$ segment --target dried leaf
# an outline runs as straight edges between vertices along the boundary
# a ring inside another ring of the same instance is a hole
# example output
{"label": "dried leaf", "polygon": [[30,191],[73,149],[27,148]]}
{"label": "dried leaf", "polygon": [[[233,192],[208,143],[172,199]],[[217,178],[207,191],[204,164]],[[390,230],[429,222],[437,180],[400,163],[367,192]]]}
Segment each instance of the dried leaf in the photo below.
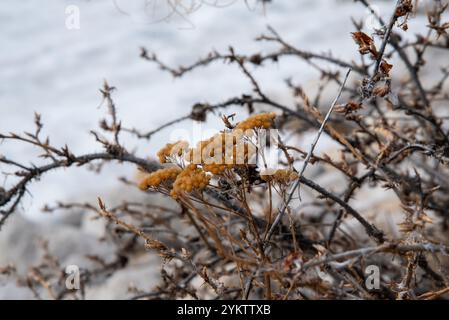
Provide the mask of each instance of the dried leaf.
{"label": "dried leaf", "polygon": [[359,31],[351,33],[354,40],[359,47],[359,52],[363,55],[370,53],[374,57],[372,58],[376,58],[378,57],[378,53],[373,39],[365,33],[360,31]]}

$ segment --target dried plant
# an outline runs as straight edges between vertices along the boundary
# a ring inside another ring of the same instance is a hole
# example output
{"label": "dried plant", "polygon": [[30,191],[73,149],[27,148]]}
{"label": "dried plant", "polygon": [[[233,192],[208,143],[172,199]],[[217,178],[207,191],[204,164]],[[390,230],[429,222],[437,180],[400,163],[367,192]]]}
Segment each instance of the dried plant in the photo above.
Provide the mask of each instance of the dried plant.
{"label": "dried plant", "polygon": [[[100,257],[90,257],[99,264],[99,269],[82,271],[83,284],[127,266],[128,257],[143,247],[162,256],[161,284],[147,291],[135,290],[135,299],[213,298],[222,299],[434,299],[447,297],[449,285],[447,272],[449,249],[447,238],[449,215],[448,181],[449,145],[447,119],[443,114],[449,99],[446,81],[449,75],[448,67],[436,65],[441,71],[435,84],[422,79],[422,68],[435,62],[425,58],[435,50],[446,52],[449,48],[448,23],[443,19],[448,5],[436,0],[427,7],[427,34],[416,36],[416,41],[400,39],[398,29],[408,32],[408,19],[412,20],[420,1],[397,0],[387,21],[377,14],[367,0],[357,0],[375,15],[382,27],[370,36],[354,20],[354,57],[345,60],[299,49],[288,43],[272,27],[256,41],[274,43],[279,48],[269,53],[238,54],[233,47],[226,52],[215,51],[188,66],[171,67],[142,47],[141,57],[177,77],[218,61],[236,65],[252,85],[253,91],[215,103],[196,103],[190,113],[149,131],[122,127],[112,96],[114,88],[105,82],[101,91],[110,116],[99,123],[103,134],[91,132],[104,150],[99,153],[76,155],[67,146],[60,148],[52,145],[41,133],[42,123],[40,115],[35,116],[36,132],[0,134],[0,139],[30,144],[40,149],[47,164],[34,167],[4,155],[0,157],[0,163],[15,169],[16,183],[0,193],[1,227],[16,210],[30,183],[52,170],[62,167],[82,166],[95,162],[119,161],[137,166],[142,173],[139,182],[130,182],[145,192],[162,194],[178,205],[175,209],[160,207],[150,203],[134,203],[123,199],[123,205],[110,208],[100,198],[96,204],[72,203],[46,207],[46,211],[67,210],[75,207],[94,212],[107,221],[107,235],[120,244],[115,261],[105,261]],[[223,128],[218,134],[191,147],[184,141],[169,143],[155,155],[159,161],[136,156],[121,143],[120,135],[131,134],[138,139],[151,139],[154,134],[188,119],[205,122],[208,115],[232,106],[240,106],[251,114],[247,120],[235,123],[233,115],[223,115]],[[320,84],[313,98],[300,86],[290,81],[286,82],[296,103],[291,107],[268,96],[252,71],[269,63],[279,63],[286,55],[303,60],[320,73]],[[48,251],[41,265],[33,267],[26,279],[16,276],[39,297],[44,289],[51,298],[84,298],[84,291],[74,292],[64,288],[63,271],[56,258]],[[370,215],[359,207],[368,193],[391,192],[403,213],[399,237],[390,232],[396,227],[386,222],[374,207]],[[275,142],[281,151],[281,168],[272,169],[264,159],[264,150],[254,141],[263,140],[266,129],[277,129],[280,133]],[[316,155],[315,148],[324,134],[330,137],[338,146],[339,153]],[[379,288],[366,287],[366,267],[376,265],[380,271]],[[338,192],[320,182],[320,172],[339,174]],[[294,141],[302,140],[307,132],[313,132],[315,138],[309,150],[302,150]],[[330,105],[322,101],[326,88],[334,90],[335,99]],[[0,267],[0,274],[15,275],[14,266]],[[305,203],[303,198],[306,188],[316,198],[310,203]],[[323,170],[309,178],[306,169],[312,166]],[[328,71],[330,65],[341,68],[343,72]],[[397,63],[405,66],[406,74],[399,73]],[[254,156],[260,156],[263,162],[253,163]],[[225,150],[230,157],[227,162],[219,161],[226,157]],[[286,135],[298,138],[286,141]]]}
{"label": "dried plant", "polygon": [[[137,4],[139,16],[144,12],[144,17],[139,19],[140,22],[149,23],[169,22],[175,19],[179,19],[184,22],[186,22],[188,27],[193,28],[195,27],[194,23],[190,20],[190,16],[205,6],[211,7],[222,8],[234,5],[240,1],[238,0],[164,0],[160,1],[156,0],[143,0]],[[255,10],[261,7],[264,13],[265,11],[265,6],[272,0],[242,0],[248,10]],[[116,9],[121,13],[127,16],[132,16],[134,10],[132,5],[130,9],[127,8],[129,2],[118,0],[113,0],[113,3]]]}

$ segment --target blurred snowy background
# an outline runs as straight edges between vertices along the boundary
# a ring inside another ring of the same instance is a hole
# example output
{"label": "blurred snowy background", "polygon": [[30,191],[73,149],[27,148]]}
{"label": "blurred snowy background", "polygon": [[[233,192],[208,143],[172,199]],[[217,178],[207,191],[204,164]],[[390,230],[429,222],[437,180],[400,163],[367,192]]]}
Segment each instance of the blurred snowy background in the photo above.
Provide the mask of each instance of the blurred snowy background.
{"label": "blurred snowy background", "polygon": [[[104,79],[117,88],[113,95],[123,126],[136,128],[147,131],[190,111],[192,105],[198,102],[220,102],[229,97],[251,92],[250,84],[232,67],[225,67],[220,63],[193,72],[180,79],[175,79],[139,57],[139,48],[143,46],[154,52],[168,65],[188,64],[211,50],[226,51],[230,44],[239,54],[270,51],[270,45],[258,43],[252,40],[265,31],[267,25],[274,27],[287,41],[300,48],[322,53],[332,51],[335,56],[350,60],[359,58],[349,32],[354,31],[350,16],[363,21],[368,29],[373,27],[373,20],[363,6],[352,1],[334,0],[272,0],[263,7],[259,1],[215,1],[223,7],[205,4],[189,15],[173,15],[170,19],[158,21],[168,11],[162,2],[144,12],[142,0],[121,1],[106,0],[84,1],[40,0],[2,0],[0,6],[0,132],[20,132],[33,130],[33,115],[35,111],[41,114],[44,125],[44,134],[50,136],[52,144],[59,146],[69,145],[73,153],[80,154],[96,151],[100,148],[89,131],[96,128],[106,111],[101,105],[101,95],[99,91]],[[11,218],[0,234],[0,266],[10,262],[25,266],[36,258],[36,237],[49,237],[51,248],[59,253],[63,262],[81,263],[76,259],[88,252],[107,252],[108,248],[95,242],[98,230],[79,216],[73,218],[63,215],[41,213],[42,206],[60,201],[94,201],[99,195],[112,205],[126,199],[139,196],[136,190],[121,185],[116,178],[120,176],[134,177],[134,166],[106,165],[100,178],[83,168],[70,168],[47,174],[44,183],[38,181],[32,184],[18,214]],[[318,82],[318,74],[304,63],[295,58],[287,58],[280,63],[257,69],[255,73],[266,92],[280,100],[288,99],[283,79],[290,77],[307,88]],[[148,142],[137,142],[132,136],[123,134],[127,145],[141,156],[154,156],[156,150],[170,138],[169,129],[157,134]],[[38,154],[35,149],[15,143],[0,142],[0,153],[15,159],[34,161]],[[119,274],[114,281],[121,290],[110,290],[115,284],[107,283],[93,293],[92,298],[125,297],[127,277]],[[0,279],[0,298],[22,297],[30,299],[32,294]],[[79,9],[80,29],[66,28],[67,8],[74,5]],[[131,271],[140,282],[143,276],[149,287],[159,270],[149,270],[145,260],[139,272]],[[393,1],[373,1],[381,15],[389,15]],[[422,15],[410,21],[410,29],[425,27]],[[12,183],[6,175],[0,182],[5,189]],[[180,127],[190,129],[194,125],[190,122],[183,122]],[[219,123],[218,117],[207,124],[212,128]]]}

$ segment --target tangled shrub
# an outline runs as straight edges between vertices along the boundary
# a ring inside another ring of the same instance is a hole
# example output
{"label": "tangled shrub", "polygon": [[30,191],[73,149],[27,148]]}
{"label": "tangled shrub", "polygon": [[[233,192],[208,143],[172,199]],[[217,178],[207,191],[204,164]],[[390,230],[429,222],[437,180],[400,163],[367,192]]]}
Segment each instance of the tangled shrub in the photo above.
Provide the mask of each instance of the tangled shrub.
{"label": "tangled shrub", "polygon": [[[145,248],[158,253],[163,259],[160,285],[147,292],[139,292],[135,298],[320,299],[426,299],[447,298],[449,290],[447,237],[448,233],[449,151],[448,127],[445,107],[449,98],[446,82],[449,72],[434,56],[449,49],[448,24],[444,19],[447,6],[441,1],[431,1],[427,10],[427,33],[411,40],[401,37],[399,32],[409,32],[408,23],[418,9],[411,0],[397,0],[388,21],[377,14],[368,1],[359,0],[379,21],[381,28],[369,36],[354,20],[354,56],[343,59],[301,50],[288,43],[273,29],[257,38],[258,42],[269,42],[280,47],[272,52],[240,55],[232,48],[223,53],[215,51],[191,65],[172,68],[143,48],[140,57],[177,77],[217,61],[235,64],[252,85],[253,91],[216,103],[196,103],[189,114],[148,132],[123,127],[117,117],[111,88],[106,82],[101,90],[111,117],[101,121],[101,128],[111,139],[93,133],[105,152],[82,155],[74,155],[68,147],[57,148],[41,137],[42,120],[36,115],[36,131],[32,134],[1,134],[0,138],[28,143],[41,148],[49,162],[42,166],[30,166],[2,155],[0,162],[15,169],[16,183],[0,193],[1,225],[15,212],[30,183],[47,172],[62,167],[114,160],[134,164],[145,174],[136,185],[142,190],[170,196],[179,209],[162,208],[150,203],[129,203],[125,198],[122,206],[110,208],[99,199],[99,204],[60,204],[45,210],[69,209],[75,206],[95,212],[109,222],[107,233],[118,242],[117,229],[135,239],[143,239]],[[169,143],[155,154],[159,161],[142,158],[130,152],[120,141],[120,134],[131,134],[140,139],[150,139],[155,133],[185,120],[206,121],[209,114],[232,106],[245,108],[251,115],[245,120],[234,124],[233,115],[223,116],[224,126],[219,133],[191,147],[184,141]],[[313,100],[304,89],[290,80],[286,82],[296,105],[290,106],[276,100],[263,91],[252,71],[271,62],[280,63],[286,55],[306,61],[320,73],[320,84]],[[25,280],[33,288],[41,286],[58,298],[81,295],[66,290],[61,281],[49,288],[47,279],[59,279],[60,270],[48,271],[49,263],[34,267],[33,276]],[[143,247],[141,242],[133,241],[117,254],[117,261],[103,264],[100,270],[85,270],[84,279],[89,282],[95,275],[111,272],[110,267],[126,266],[126,256]],[[379,194],[395,205],[387,223],[380,213],[383,209],[366,200]],[[266,154],[267,150],[257,142],[268,140],[281,154],[280,167],[272,167]],[[321,155],[314,151],[324,133],[335,143],[337,152]],[[369,286],[366,271],[373,267],[380,270],[378,286]],[[305,139],[307,133],[312,133],[314,139],[309,150],[303,150],[297,142]],[[334,92],[335,99],[330,105],[322,101],[323,92],[327,87]],[[432,78],[424,80],[422,71],[424,64],[433,70]],[[268,129],[277,129],[280,135],[267,138],[263,132]],[[329,187],[325,178],[333,176],[338,182]],[[164,241],[163,232],[171,234],[170,241]],[[330,64],[346,72],[331,71]],[[398,64],[403,65],[406,73],[399,72]],[[316,169],[313,173],[305,170],[312,166]]]}

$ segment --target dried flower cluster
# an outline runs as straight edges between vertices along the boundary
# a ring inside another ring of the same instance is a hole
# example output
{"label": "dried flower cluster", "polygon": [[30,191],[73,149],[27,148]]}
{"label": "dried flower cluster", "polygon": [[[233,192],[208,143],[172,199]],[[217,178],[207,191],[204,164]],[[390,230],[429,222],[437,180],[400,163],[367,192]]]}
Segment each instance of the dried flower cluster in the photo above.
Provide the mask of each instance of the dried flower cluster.
{"label": "dried flower cluster", "polygon": [[200,168],[199,168],[194,164],[190,164],[183,170],[181,172],[177,177],[173,185],[173,190],[171,191],[171,195],[176,198],[180,193],[185,192],[192,192],[192,190],[196,190],[200,191],[204,190],[210,181],[210,177],[206,175],[206,173]]}
{"label": "dried flower cluster", "polygon": [[179,141],[175,143],[167,143],[165,147],[158,151],[157,155],[160,162],[161,163],[163,164],[171,161],[168,159],[170,159],[176,156],[182,156],[184,150],[188,148],[188,142],[184,141]]}
{"label": "dried flower cluster", "polygon": [[168,182],[172,182],[177,179],[178,175],[181,173],[181,169],[177,167],[170,167],[168,168],[160,169],[145,176],[139,184],[139,188],[142,190],[146,190],[151,187],[155,188],[159,187],[163,183]]}
{"label": "dried flower cluster", "polygon": [[243,121],[239,123],[236,127],[238,129],[245,131],[252,129],[259,128],[263,128],[267,129],[271,127],[272,127],[274,119],[275,119],[276,115],[274,112],[270,112],[272,113],[267,113],[254,115]]}
{"label": "dried flower cluster", "polygon": [[263,181],[269,181],[278,183],[281,185],[288,185],[292,182],[297,180],[300,176],[295,172],[291,170],[287,169],[279,169],[273,172],[267,172],[270,174],[264,174],[264,172],[261,172],[260,176]]}
{"label": "dried flower cluster", "polygon": [[190,193],[193,191],[201,192],[207,187],[212,177],[222,174],[227,168],[231,171],[236,168],[249,165],[249,159],[255,155],[256,151],[256,147],[248,142],[248,139],[255,134],[257,135],[257,129],[267,129],[273,126],[276,114],[272,112],[253,115],[241,122],[230,130],[219,133],[206,140],[198,142],[196,148],[189,148],[189,144],[185,141],[181,141],[166,144],[162,149],[157,152],[157,156],[161,164],[171,163],[176,166],[158,170],[148,174],[143,177],[139,184],[139,189],[146,190],[150,188],[157,189],[161,187],[169,193],[172,197],[176,199],[184,193]]}

